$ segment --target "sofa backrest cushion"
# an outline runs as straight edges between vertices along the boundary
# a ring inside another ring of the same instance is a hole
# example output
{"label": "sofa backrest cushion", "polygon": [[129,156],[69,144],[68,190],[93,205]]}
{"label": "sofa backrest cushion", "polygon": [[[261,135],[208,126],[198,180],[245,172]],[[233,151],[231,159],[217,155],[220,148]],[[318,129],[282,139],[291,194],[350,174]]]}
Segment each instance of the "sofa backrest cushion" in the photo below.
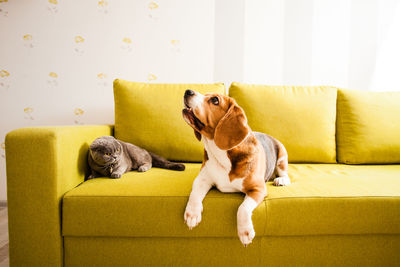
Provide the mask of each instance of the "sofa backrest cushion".
{"label": "sofa backrest cushion", "polygon": [[338,160],[341,163],[356,164],[382,164],[400,163],[400,92],[373,92],[354,90],[339,89],[338,94],[337,113],[337,144]]}
{"label": "sofa backrest cushion", "polygon": [[229,93],[245,111],[249,124],[253,131],[257,131],[266,133],[276,138],[283,143],[287,150],[289,162],[336,163],[336,158],[335,127],[336,113],[336,103],[337,89],[333,87],[321,86],[310,87],[292,86],[281,86],[253,85],[238,83],[232,83]]}
{"label": "sofa backrest cushion", "polygon": [[225,88],[222,83],[214,84],[167,84],[139,83],[116,79],[114,83],[115,115],[115,137],[120,140],[132,143],[171,160],[201,162],[203,157],[203,148],[202,143],[197,140],[191,127],[182,119],[183,99],[185,90],[190,89],[203,93],[214,92],[224,94]]}

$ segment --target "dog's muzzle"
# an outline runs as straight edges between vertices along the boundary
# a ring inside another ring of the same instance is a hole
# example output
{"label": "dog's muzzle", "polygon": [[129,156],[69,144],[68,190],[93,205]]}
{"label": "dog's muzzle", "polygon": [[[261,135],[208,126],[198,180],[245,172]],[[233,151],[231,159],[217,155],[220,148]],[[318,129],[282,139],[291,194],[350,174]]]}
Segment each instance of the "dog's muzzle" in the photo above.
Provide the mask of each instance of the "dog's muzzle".
{"label": "dog's muzzle", "polygon": [[205,126],[195,115],[192,108],[189,104],[189,99],[195,95],[196,93],[193,91],[189,89],[185,91],[184,98],[184,106],[185,106],[182,112],[183,117],[188,124],[189,124],[194,128],[199,131]]}

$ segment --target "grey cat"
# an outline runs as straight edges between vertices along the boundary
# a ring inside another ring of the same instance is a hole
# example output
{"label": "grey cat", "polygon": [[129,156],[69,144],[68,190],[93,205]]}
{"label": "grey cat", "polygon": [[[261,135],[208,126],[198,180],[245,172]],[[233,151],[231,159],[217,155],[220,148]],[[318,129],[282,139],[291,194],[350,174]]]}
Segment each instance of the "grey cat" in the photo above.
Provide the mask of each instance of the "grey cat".
{"label": "grey cat", "polygon": [[104,136],[96,139],[90,146],[88,157],[88,162],[91,170],[91,174],[88,179],[99,177],[104,177],[119,178],[126,172],[133,170],[137,170],[140,172],[144,172],[150,169],[152,166],[161,168],[182,171],[186,168],[183,164],[171,162],[153,153],[132,144],[118,140],[111,136]]}

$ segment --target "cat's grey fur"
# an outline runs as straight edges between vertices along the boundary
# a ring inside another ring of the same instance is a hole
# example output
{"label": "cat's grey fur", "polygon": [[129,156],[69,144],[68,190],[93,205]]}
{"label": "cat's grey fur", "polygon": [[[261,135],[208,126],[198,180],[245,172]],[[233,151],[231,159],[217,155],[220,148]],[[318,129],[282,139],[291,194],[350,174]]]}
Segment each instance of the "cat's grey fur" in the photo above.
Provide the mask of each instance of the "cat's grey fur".
{"label": "cat's grey fur", "polygon": [[140,172],[144,172],[150,169],[152,166],[167,169],[183,171],[186,167],[180,163],[171,162],[165,159],[164,158],[132,144],[118,140],[111,136],[104,136],[96,139],[90,146],[88,156],[88,161],[91,171],[91,173],[88,179],[99,177],[104,177],[119,178],[126,172],[133,170],[137,170]]}

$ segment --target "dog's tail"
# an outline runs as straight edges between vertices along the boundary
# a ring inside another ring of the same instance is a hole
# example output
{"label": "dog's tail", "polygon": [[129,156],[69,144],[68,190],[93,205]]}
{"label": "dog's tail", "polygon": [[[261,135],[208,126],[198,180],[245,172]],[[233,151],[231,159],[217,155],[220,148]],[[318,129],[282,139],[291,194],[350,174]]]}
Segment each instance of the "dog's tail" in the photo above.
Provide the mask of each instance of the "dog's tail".
{"label": "dog's tail", "polygon": [[151,152],[149,152],[152,158],[152,165],[153,167],[157,167],[167,169],[180,171],[184,171],[185,169],[185,165],[183,164],[169,161],[166,159],[158,155]]}

